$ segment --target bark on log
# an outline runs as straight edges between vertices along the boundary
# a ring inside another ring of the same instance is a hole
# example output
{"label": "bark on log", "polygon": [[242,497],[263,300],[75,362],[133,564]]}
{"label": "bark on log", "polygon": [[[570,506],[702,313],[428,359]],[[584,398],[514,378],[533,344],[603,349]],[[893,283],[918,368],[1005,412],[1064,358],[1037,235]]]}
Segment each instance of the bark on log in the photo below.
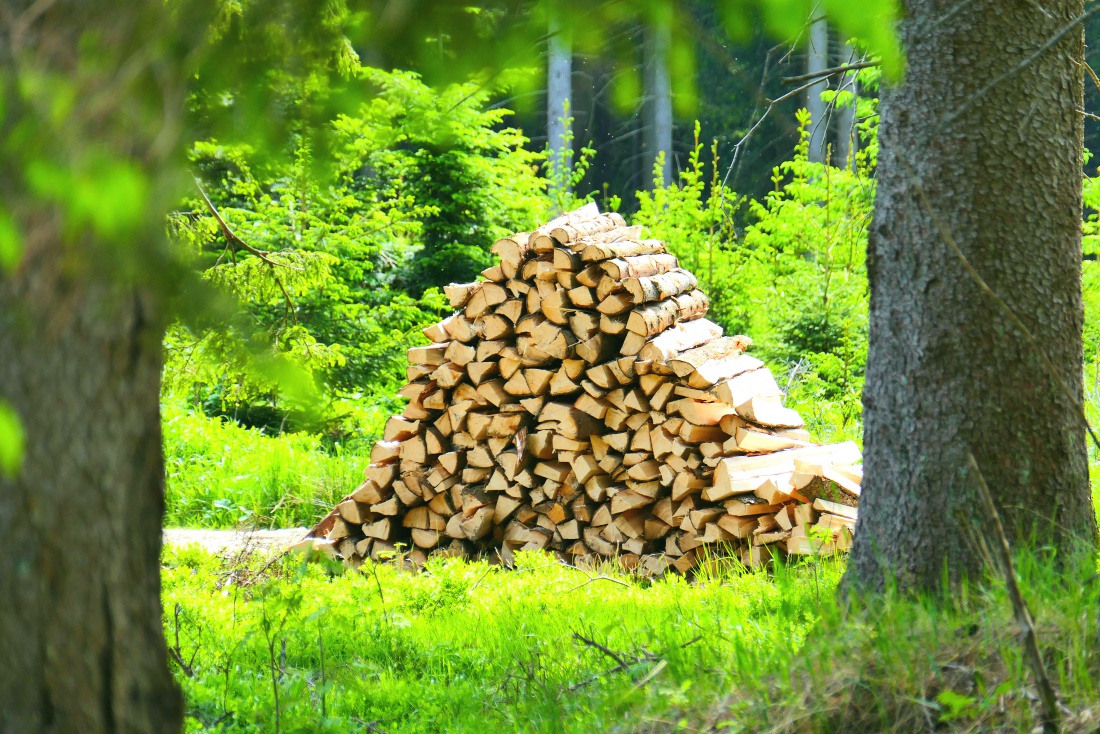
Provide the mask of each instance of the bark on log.
{"label": "bark on log", "polygon": [[671,299],[646,305],[636,309],[631,313],[627,322],[627,330],[649,338],[658,334],[676,323],[705,315],[709,304],[707,297],[698,289]]}

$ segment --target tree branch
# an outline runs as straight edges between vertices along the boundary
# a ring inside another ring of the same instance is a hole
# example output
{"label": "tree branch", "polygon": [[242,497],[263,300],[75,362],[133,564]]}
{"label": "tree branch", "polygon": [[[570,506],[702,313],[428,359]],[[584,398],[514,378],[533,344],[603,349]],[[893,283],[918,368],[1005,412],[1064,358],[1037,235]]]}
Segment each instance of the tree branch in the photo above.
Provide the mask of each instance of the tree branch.
{"label": "tree branch", "polygon": [[[284,268],[300,272],[303,269],[269,259],[269,251],[259,250],[248,244],[234,232],[215,206],[204,190],[199,180],[196,176],[194,180],[197,188],[208,209],[219,225],[228,244],[246,251],[255,256],[267,265],[273,268]],[[284,327],[290,323],[293,306],[293,301],[282,279],[276,274],[272,275],[284,298]],[[281,327],[275,338],[277,338],[282,331]]]}
{"label": "tree branch", "polygon": [[805,82],[811,80],[818,80],[829,77],[860,69],[880,66],[881,61],[863,61],[854,63],[842,65],[815,72],[789,77],[785,77],[781,78],[781,82],[785,84],[795,84]]}
{"label": "tree branch", "polygon": [[774,107],[780,103],[804,91],[817,84],[816,80],[806,83],[788,92],[773,100],[768,100],[768,104],[763,113],[741,139],[734,145],[733,152],[733,156],[726,174],[723,178],[722,184],[725,186],[729,177],[738,161],[741,149],[751,136],[767,117]]}
{"label": "tree branch", "polygon": [[233,231],[217,209],[204,190],[199,180],[195,178],[195,184],[208,209],[219,225],[227,241],[235,246],[248,252],[272,267],[282,267],[294,270],[301,270],[285,263],[280,263],[269,258],[270,252],[257,249],[248,244]]}

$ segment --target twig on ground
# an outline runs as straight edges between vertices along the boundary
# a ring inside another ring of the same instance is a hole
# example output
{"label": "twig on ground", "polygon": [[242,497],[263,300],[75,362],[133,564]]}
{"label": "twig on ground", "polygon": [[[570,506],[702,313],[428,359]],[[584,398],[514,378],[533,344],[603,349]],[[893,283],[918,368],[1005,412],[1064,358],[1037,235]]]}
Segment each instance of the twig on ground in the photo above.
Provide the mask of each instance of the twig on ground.
{"label": "twig on ground", "polygon": [[588,580],[566,591],[566,593],[570,593],[579,589],[591,583],[598,581],[608,581],[629,588],[629,584],[621,580],[601,574],[601,575],[593,577],[589,576]]}
{"label": "twig on ground", "polygon": [[494,566],[489,566],[486,570],[469,589],[469,592],[473,592],[477,587],[486,577],[490,573]]}
{"label": "twig on ground", "polygon": [[619,655],[604,645],[596,641],[586,637],[574,631],[573,638],[582,642],[587,645],[596,649],[614,660],[618,665],[618,669],[626,669],[630,664]]}
{"label": "twig on ground", "polygon": [[968,451],[968,462],[975,475],[994,536],[994,544],[1001,563],[1007,589],[1017,623],[1021,626],[1024,638],[1023,643],[1030,667],[1035,678],[1043,711],[1043,734],[1055,734],[1061,730],[1061,716],[1056,695],[1045,669],[1032,616],[1017,583],[1011,550],[997,510],[985,480],[972,452]]}
{"label": "twig on ground", "polygon": [[[647,662],[657,661],[656,665],[641,679],[635,684],[634,689],[641,688],[653,679],[667,664],[667,660],[643,648],[641,655],[637,655],[631,660],[627,660],[620,654],[613,651],[609,648],[574,631],[573,637],[578,640],[608,656],[617,663],[614,667],[591,676],[568,687],[568,691],[573,692],[600,679],[621,671],[625,672],[632,666]],[[682,649],[688,647],[703,639],[703,635],[698,635],[678,646]]]}
{"label": "twig on ground", "polygon": [[601,652],[616,661],[617,666],[591,676],[568,687],[568,691],[573,692],[602,678],[617,672],[628,670],[630,666],[640,663],[652,658],[647,655],[635,657],[632,661],[627,661],[607,647],[574,632],[574,638],[579,640]]}
{"label": "twig on ground", "polygon": [[357,717],[352,717],[352,720],[356,722],[357,724],[362,725],[369,734],[387,734],[387,732],[380,727],[377,721],[365,721]]}
{"label": "twig on ground", "polygon": [[633,688],[635,690],[640,689],[650,682],[655,677],[667,666],[667,660],[661,659],[643,678],[636,682]]}
{"label": "twig on ground", "polygon": [[175,661],[189,678],[194,678],[193,662],[198,652],[197,645],[189,664],[183,660],[180,642],[180,615],[182,608],[180,604],[176,603],[174,609],[174,629],[175,645],[168,648],[170,654]]}

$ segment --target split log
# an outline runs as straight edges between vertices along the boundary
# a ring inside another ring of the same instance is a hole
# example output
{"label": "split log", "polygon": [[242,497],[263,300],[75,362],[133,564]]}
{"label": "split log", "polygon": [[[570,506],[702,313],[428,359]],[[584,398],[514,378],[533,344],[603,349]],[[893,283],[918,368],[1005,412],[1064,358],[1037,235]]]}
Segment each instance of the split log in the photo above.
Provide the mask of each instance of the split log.
{"label": "split log", "polygon": [[[680,353],[719,338],[723,335],[721,327],[704,318],[697,319],[676,324],[646,342],[636,352],[640,359],[654,361],[668,361],[674,359]],[[644,339],[644,335],[638,334],[634,336]],[[624,350],[631,346],[624,342]]]}
{"label": "split log", "polygon": [[646,240],[622,240],[611,242],[588,244],[581,252],[582,259],[586,262],[602,261],[617,258],[624,258],[633,256],[657,254],[665,252],[664,244],[658,240],[648,239]]}
{"label": "split log", "polygon": [[644,278],[670,272],[679,268],[679,264],[676,257],[668,253],[631,256],[606,260],[601,265],[604,272],[615,281],[623,281],[630,278]]}
{"label": "split log", "polygon": [[637,278],[630,278],[623,281],[623,285],[633,298],[635,304],[665,300],[696,289],[697,283],[695,276],[686,271],[680,270],[659,275]]}
{"label": "split log", "polygon": [[707,298],[701,291],[695,290],[671,299],[650,304],[634,309],[627,322],[627,331],[649,338],[656,335],[680,321],[685,321],[705,315],[709,305]]}

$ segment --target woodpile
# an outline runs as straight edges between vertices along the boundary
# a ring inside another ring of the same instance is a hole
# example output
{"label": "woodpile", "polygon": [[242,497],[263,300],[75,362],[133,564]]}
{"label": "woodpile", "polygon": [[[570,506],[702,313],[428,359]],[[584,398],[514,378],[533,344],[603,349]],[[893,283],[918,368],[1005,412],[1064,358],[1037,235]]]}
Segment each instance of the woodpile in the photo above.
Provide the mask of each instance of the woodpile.
{"label": "woodpile", "polygon": [[500,262],[483,273],[485,280],[445,288],[456,313],[423,331],[432,344],[408,350],[407,409],[388,420],[382,440],[374,445],[363,483],[313,529],[314,541],[353,564],[403,551],[415,565],[432,555],[485,556],[509,564],[516,549],[551,549],[573,563],[617,555],[625,566],[656,576],[671,568],[684,574],[711,559],[733,556],[751,567],[768,560],[777,549],[788,554],[820,554],[846,550],[851,542],[861,481],[860,454],[855,444],[818,445],[811,441],[799,413],[782,405],[782,394],[768,368],[745,351],[752,342],[745,336],[727,336],[706,317],[708,299],[660,241],[646,238],[615,213],[602,214],[591,204],[532,231],[501,240],[492,247]]}

